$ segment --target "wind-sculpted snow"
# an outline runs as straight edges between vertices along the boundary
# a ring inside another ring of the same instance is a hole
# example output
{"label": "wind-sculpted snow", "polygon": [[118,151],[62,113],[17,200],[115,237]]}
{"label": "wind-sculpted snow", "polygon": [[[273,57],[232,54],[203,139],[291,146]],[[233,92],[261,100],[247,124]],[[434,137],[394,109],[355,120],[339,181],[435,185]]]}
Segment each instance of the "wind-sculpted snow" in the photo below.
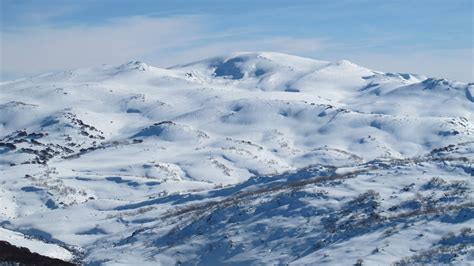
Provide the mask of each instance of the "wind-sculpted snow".
{"label": "wind-sculpted snow", "polygon": [[0,223],[4,230],[45,242],[69,254],[66,259],[93,265],[104,264],[156,265],[160,264],[292,264],[299,265],[332,264],[468,264],[473,261],[472,244],[472,177],[474,173],[473,85],[413,74],[377,72],[345,61],[332,63],[282,54],[266,53],[240,53],[162,69],[134,61],[118,66],[108,65],[49,74],[2,83],[0,90]]}

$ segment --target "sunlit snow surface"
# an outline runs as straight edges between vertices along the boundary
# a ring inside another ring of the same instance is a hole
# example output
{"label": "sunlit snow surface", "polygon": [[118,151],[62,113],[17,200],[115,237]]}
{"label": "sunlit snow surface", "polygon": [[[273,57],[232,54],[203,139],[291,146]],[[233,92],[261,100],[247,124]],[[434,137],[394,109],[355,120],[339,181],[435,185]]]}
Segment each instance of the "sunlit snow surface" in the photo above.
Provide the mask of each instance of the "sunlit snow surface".
{"label": "sunlit snow surface", "polygon": [[474,167],[474,85],[412,74],[384,73],[361,67],[347,61],[333,63],[274,53],[241,53],[164,69],[154,68],[138,61],[118,66],[104,66],[50,74],[0,84],[0,227],[58,246],[64,259],[71,260],[70,253],[85,264],[136,265],[177,264],[272,264],[319,265],[445,263],[468,264],[474,261],[472,224],[474,216],[472,199]]}

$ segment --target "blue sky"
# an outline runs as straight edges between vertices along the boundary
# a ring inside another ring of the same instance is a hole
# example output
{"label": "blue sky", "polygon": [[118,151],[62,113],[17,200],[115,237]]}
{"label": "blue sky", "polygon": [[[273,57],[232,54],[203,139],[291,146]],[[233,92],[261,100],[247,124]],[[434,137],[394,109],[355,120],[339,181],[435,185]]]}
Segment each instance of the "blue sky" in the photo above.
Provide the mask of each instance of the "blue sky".
{"label": "blue sky", "polygon": [[105,63],[118,64],[133,60],[142,60],[152,65],[163,67],[238,51],[275,51],[333,61],[345,59],[376,70],[396,72],[411,72],[469,82],[474,81],[473,66],[473,0],[463,0],[371,1],[367,0],[309,1],[198,1],[104,0],[100,1],[50,0],[37,1],[1,0],[1,80],[52,71],[98,65]]}

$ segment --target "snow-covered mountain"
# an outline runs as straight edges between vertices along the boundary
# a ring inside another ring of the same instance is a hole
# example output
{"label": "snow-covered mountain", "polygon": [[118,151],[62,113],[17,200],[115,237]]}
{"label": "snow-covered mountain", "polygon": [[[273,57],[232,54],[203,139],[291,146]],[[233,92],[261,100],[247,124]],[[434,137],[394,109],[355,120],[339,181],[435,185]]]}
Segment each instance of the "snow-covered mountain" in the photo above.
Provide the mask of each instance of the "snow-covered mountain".
{"label": "snow-covered mountain", "polygon": [[238,53],[163,69],[135,61],[117,66],[110,65],[42,75],[0,84],[0,219],[2,231],[37,239],[57,247],[65,259],[92,265],[103,264],[155,265],[159,264],[293,264],[297,265],[334,264],[446,263],[467,264],[474,262],[472,222],[474,215],[472,198],[474,166],[474,85],[417,75],[374,71],[346,61],[328,62],[276,53]]}

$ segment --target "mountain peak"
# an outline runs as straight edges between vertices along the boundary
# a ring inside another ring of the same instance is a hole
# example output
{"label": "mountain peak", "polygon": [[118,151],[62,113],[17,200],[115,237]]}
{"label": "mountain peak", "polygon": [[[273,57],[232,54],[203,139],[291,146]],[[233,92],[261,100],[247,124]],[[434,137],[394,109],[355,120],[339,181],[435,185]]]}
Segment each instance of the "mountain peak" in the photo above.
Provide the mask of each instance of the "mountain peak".
{"label": "mountain peak", "polygon": [[227,79],[236,80],[247,78],[264,78],[268,73],[307,72],[331,64],[328,62],[281,53],[273,52],[237,52],[229,55],[224,55],[201,60],[182,65],[171,67],[171,69],[190,69],[209,74],[214,77],[218,77]]}
{"label": "mountain peak", "polygon": [[133,70],[146,71],[150,69],[150,66],[147,64],[143,62],[135,60],[133,60],[119,66],[118,69],[125,70]]}
{"label": "mountain peak", "polygon": [[360,67],[360,66],[348,60],[342,59],[344,60],[340,60],[335,63],[336,65],[347,66],[353,66]]}

